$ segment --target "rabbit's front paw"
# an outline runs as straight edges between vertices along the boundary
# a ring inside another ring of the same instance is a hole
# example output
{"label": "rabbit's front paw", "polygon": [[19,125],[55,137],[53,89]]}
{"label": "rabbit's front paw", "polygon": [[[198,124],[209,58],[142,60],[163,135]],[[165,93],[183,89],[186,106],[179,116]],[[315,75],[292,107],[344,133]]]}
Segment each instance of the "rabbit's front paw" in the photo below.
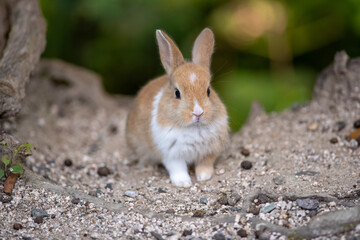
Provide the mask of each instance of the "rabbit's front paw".
{"label": "rabbit's front paw", "polygon": [[191,186],[192,184],[190,176],[189,177],[188,173],[175,173],[177,174],[172,174],[170,177],[172,183],[178,187],[184,187],[186,188]]}

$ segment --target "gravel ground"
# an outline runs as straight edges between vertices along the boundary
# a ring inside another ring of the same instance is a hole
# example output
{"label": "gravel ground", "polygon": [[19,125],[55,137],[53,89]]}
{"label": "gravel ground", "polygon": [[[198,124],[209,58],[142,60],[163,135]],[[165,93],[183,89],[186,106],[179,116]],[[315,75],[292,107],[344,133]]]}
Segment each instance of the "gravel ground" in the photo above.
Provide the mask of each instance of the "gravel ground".
{"label": "gravel ground", "polygon": [[[100,89],[98,77],[88,71],[56,61],[42,61],[33,76],[22,110],[18,118],[0,122],[5,131],[24,141],[32,143],[37,149],[26,159],[27,173],[33,172],[45,178],[41,184],[35,184],[24,175],[18,180],[10,202],[6,195],[0,194],[0,239],[172,239],[238,239],[242,237],[250,239],[285,239],[290,236],[284,231],[308,226],[315,219],[337,211],[353,209],[360,206],[360,167],[358,141],[348,139],[349,134],[355,130],[353,125],[360,117],[358,104],[328,108],[315,102],[304,106],[296,106],[280,114],[258,114],[239,132],[234,134],[230,145],[216,165],[216,174],[209,182],[197,183],[192,169],[193,186],[187,189],[177,188],[171,185],[165,169],[161,166],[138,168],[136,164],[128,161],[124,136],[125,117],[132,100],[125,97],[105,95]],[[316,239],[360,238],[360,222],[356,221],[350,228],[335,234],[321,236]],[[256,221],[266,221],[280,227],[277,232],[264,229]],[[60,186],[62,190],[56,189],[50,186]]]}

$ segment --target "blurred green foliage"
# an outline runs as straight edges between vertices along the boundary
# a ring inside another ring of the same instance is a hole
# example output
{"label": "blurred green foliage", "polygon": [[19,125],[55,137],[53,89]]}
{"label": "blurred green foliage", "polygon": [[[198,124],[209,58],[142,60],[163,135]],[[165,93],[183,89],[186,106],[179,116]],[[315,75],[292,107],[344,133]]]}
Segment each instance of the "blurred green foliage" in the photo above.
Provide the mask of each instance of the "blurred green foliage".
{"label": "blurred green foliage", "polygon": [[43,12],[48,22],[47,47],[43,57],[58,58],[92,69],[102,75],[105,89],[110,93],[135,94],[148,80],[164,73],[159,58],[157,45],[155,41],[155,29],[163,29],[175,40],[185,57],[189,59],[193,42],[200,31],[207,26],[213,29],[216,37],[216,50],[213,57],[212,70],[214,76],[213,84],[226,104],[230,115],[230,120],[233,130],[237,130],[246,119],[251,102],[256,99],[269,111],[279,111],[290,106],[295,102],[304,103],[310,99],[313,85],[317,73],[330,64],[336,51],[344,49],[352,56],[360,55],[359,41],[360,33],[360,2],[356,0],[325,0],[303,1],[281,0],[134,0],[40,0]]}

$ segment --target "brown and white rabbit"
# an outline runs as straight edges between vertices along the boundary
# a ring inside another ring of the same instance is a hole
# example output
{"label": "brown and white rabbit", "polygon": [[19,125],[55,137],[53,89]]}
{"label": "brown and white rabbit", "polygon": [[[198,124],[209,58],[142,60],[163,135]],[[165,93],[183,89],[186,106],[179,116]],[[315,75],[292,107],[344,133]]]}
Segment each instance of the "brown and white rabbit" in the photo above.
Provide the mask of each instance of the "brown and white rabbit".
{"label": "brown and white rabbit", "polygon": [[227,142],[229,129],[226,108],[210,85],[211,78],[210,69],[210,64],[214,46],[214,34],[209,28],[205,28],[196,39],[192,52],[192,62],[185,61],[179,49],[169,36],[159,29],[156,34],[162,64],[167,74],[151,81],[141,89],[136,98],[133,107],[130,111],[127,120],[126,137],[129,146],[140,162],[162,162],[169,173],[171,181],[175,186],[186,187],[191,186],[191,179],[188,173],[188,164],[195,164],[195,170],[197,181],[204,181],[210,179],[214,171],[213,165],[216,158],[223,149]]}

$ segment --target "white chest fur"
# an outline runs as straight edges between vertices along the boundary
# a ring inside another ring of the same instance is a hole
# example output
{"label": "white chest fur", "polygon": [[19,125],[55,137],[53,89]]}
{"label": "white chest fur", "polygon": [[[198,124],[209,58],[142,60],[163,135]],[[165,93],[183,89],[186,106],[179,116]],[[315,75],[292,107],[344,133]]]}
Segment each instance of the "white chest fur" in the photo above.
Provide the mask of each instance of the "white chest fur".
{"label": "white chest fur", "polygon": [[208,125],[196,125],[184,128],[175,128],[168,126],[164,127],[160,126],[157,120],[158,110],[159,103],[163,93],[163,88],[154,98],[152,105],[153,109],[152,108],[151,130],[154,143],[157,149],[162,156],[162,160],[171,158],[172,159],[177,159],[185,161],[188,163],[192,163],[200,160],[206,156],[212,154],[214,149],[218,149],[219,140],[218,139],[219,130],[227,126],[227,117],[224,117]]}

